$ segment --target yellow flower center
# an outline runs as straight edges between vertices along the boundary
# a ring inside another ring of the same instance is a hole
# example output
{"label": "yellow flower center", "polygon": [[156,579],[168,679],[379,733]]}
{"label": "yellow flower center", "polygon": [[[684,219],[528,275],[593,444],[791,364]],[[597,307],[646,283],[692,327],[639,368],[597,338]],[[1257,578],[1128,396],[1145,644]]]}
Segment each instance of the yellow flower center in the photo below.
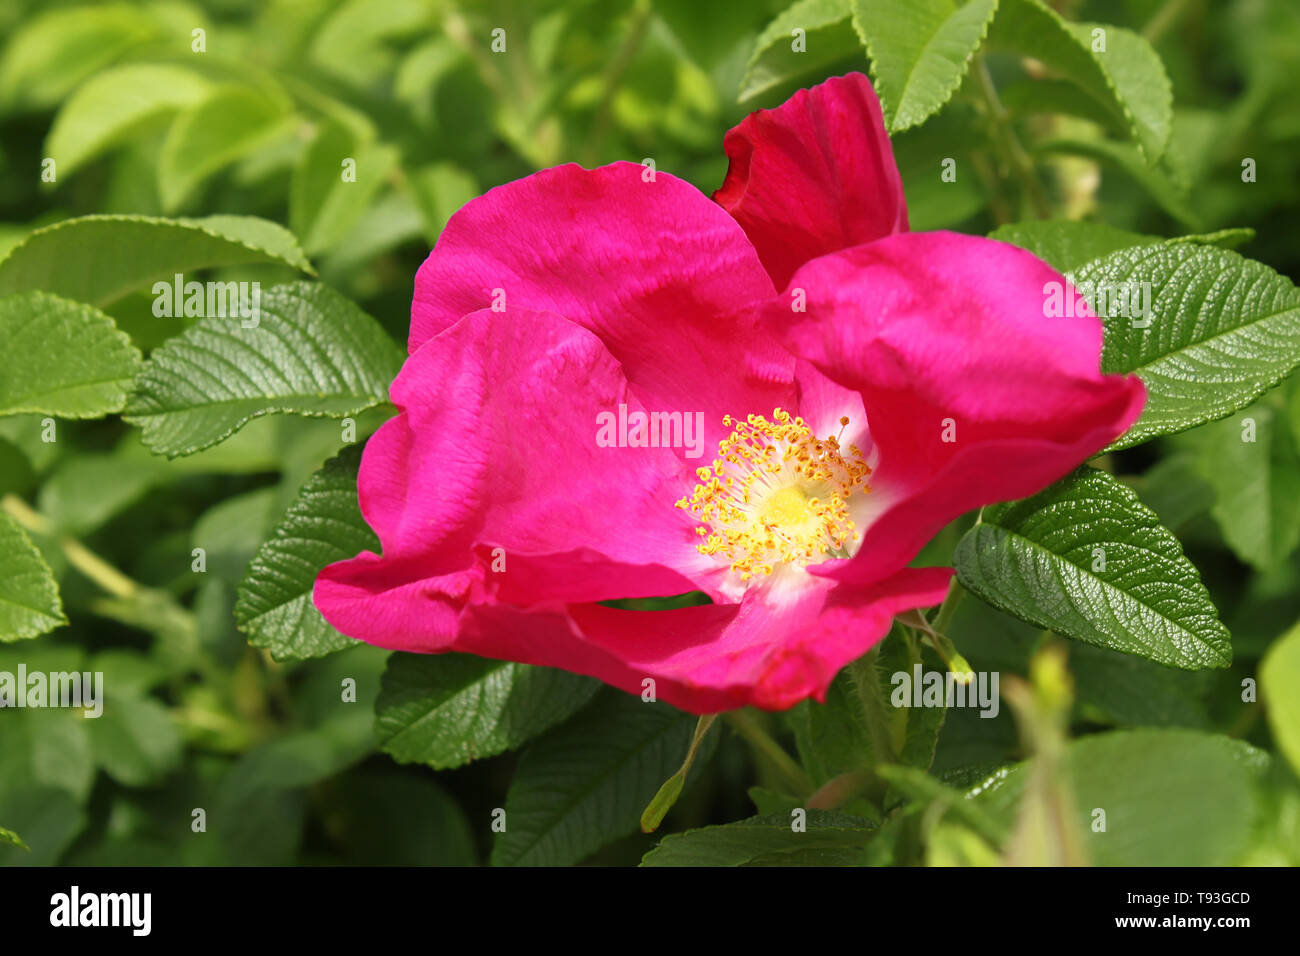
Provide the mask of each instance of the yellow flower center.
{"label": "yellow flower center", "polygon": [[[675,502],[703,522],[695,531],[705,540],[696,547],[702,554],[723,556],[744,581],[773,572],[781,563],[802,567],[831,558],[849,556],[848,547],[860,537],[848,510],[851,496],[871,491],[865,480],[872,471],[855,445],[843,450],[837,437],[817,438],[803,420],[777,407],[770,419],[752,414],[744,421],[724,416],[724,424],[734,429],[719,445],[719,456],[711,465],[697,469],[699,481],[690,496]],[[849,424],[848,417],[839,419],[842,426]]]}

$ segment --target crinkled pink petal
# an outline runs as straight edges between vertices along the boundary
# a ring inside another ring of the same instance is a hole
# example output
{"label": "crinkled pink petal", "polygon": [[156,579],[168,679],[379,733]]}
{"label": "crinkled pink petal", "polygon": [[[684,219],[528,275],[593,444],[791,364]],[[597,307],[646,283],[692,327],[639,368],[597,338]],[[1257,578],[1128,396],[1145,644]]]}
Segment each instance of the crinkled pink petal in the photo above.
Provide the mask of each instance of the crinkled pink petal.
{"label": "crinkled pink petal", "polygon": [[427,601],[415,588],[401,589],[388,595],[383,609],[387,626],[379,646],[416,651],[457,651],[587,674],[631,693],[642,694],[647,678],[653,679],[656,698],[692,713],[711,713],[750,705],[781,711],[810,696],[822,699],[839,669],[874,646],[888,631],[894,614],[942,602],[952,573],[947,568],[907,568],[884,581],[863,588],[817,579],[791,599],[776,601],[762,588],[751,589],[740,604],[721,604],[648,612],[615,609],[595,604],[572,605],[565,609],[526,612],[501,603],[472,603],[465,608],[452,637],[427,618]]}
{"label": "crinkled pink petal", "polygon": [[730,160],[728,174],[713,198],[743,226],[778,289],[784,289],[795,270],[815,257],[907,230],[907,214],[902,184],[885,127],[878,98],[866,77],[857,72],[797,92],[779,108],[755,112],[726,134],[723,147]]}
{"label": "crinkled pink petal", "polygon": [[1058,272],[1023,249],[977,237],[942,232],[897,235],[812,261],[795,274],[790,287],[806,290],[807,311],[795,312],[783,297],[763,309],[769,328],[832,380],[861,394],[878,460],[870,482],[868,525],[855,559],[826,565],[821,571],[843,580],[869,581],[890,573],[911,559],[947,522],[976,507],[1031,495],[1065,474],[1124,432],[1140,414],[1146,392],[1137,377],[1100,374],[1101,322],[1092,316],[1046,317],[1045,302],[1052,283],[1066,282]]}
{"label": "crinkled pink petal", "polygon": [[667,173],[623,161],[590,171],[569,163],[493,189],[454,214],[416,278],[409,347],[412,352],[468,312],[490,307],[555,311],[596,334],[622,366],[633,391],[650,411],[703,412],[709,449],[723,437],[722,415],[738,410],[770,409],[790,401],[792,360],[755,324],[754,307],[775,292],[751,244],[734,220],[691,185]]}
{"label": "crinkled pink petal", "polygon": [[779,599],[763,587],[751,588],[739,604],[655,612],[627,612],[591,605],[572,611],[573,619],[589,641],[619,655],[630,673],[632,683],[603,679],[637,693],[645,676],[655,678],[658,697],[693,713],[715,712],[750,705],[769,710],[785,710],[809,696],[822,701],[836,674],[847,664],[866,653],[888,633],[894,616],[908,610],[940,604],[947,591],[952,573],[950,568],[904,568],[885,580],[861,587],[811,579],[807,586]]}
{"label": "crinkled pink petal", "polygon": [[[436,607],[427,613],[446,626],[474,587],[490,595],[500,591],[518,605],[675,594],[709,586],[691,520],[672,505],[691,481],[691,469],[671,449],[602,447],[597,443],[598,415],[624,404],[639,411],[618,364],[595,335],[556,314],[516,309],[513,313],[473,312],[408,358],[390,393],[401,412],[372,437],[363,454],[359,483],[361,511],[381,540],[383,558],[366,555],[327,567],[318,579],[315,602],[327,619],[342,632],[379,644],[405,638],[386,635],[394,592],[405,590]],[[492,570],[498,554],[506,569]],[[700,582],[685,576],[701,570]]]}

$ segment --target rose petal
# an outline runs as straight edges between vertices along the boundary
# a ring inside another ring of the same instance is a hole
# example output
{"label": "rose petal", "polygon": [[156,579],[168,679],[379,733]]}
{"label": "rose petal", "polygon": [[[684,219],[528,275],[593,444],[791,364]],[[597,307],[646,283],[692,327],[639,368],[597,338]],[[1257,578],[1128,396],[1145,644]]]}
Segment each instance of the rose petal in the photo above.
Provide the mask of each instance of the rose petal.
{"label": "rose petal", "polygon": [[902,234],[816,260],[803,267],[791,282],[807,292],[807,312],[793,312],[783,300],[775,300],[763,309],[769,328],[831,379],[861,393],[877,455],[862,546],[852,561],[829,564],[823,572],[844,580],[867,581],[889,573],[912,558],[948,522],[975,507],[1031,495],[1070,471],[1122,433],[1139,416],[1146,392],[1137,377],[1100,374],[1101,322],[1090,316],[1045,318],[1045,292],[1065,278],[1030,253],[1000,242],[950,233]]}
{"label": "rose petal", "polygon": [[723,146],[731,164],[724,182],[713,198],[743,226],[778,289],[785,289],[791,276],[801,265],[815,257],[907,230],[907,214],[902,184],[885,128],[879,101],[868,79],[856,72],[798,92],[777,109],[754,112],[726,135]]}
{"label": "rose petal", "polygon": [[[673,504],[694,482],[690,468],[669,449],[598,446],[598,416],[625,403],[632,413],[641,409],[614,359],[594,335],[556,314],[518,310],[508,315],[484,310],[471,314],[411,355],[392,387],[392,400],[403,411],[372,436],[363,456],[358,490],[362,513],[381,539],[383,558],[365,555],[326,568],[316,593],[321,613],[343,632],[376,643],[409,638],[384,635],[385,603],[398,591],[442,609],[432,613],[449,635],[447,608],[458,612],[472,585],[488,593],[500,591],[517,604],[679,594],[708,585],[707,562],[698,554],[693,522]],[[686,576],[700,570],[700,581]],[[493,566],[500,555],[505,569]]]}
{"label": "rose petal", "polygon": [[[426,603],[409,589],[387,595],[387,635],[401,635],[401,640],[378,644],[405,650],[455,650],[492,658],[560,668],[589,675],[634,694],[641,694],[650,678],[657,698],[691,713],[712,713],[750,705],[781,711],[810,696],[821,699],[839,670],[874,646],[888,631],[895,614],[940,603],[946,593],[952,572],[949,568],[907,569],[872,586],[860,587],[814,581],[791,601],[774,601],[761,589],[752,589],[741,604],[701,606],[662,611],[629,611],[587,603],[549,612],[527,612],[497,603],[471,604],[463,613],[453,640],[435,632],[425,616]],[[429,633],[423,644],[418,638],[420,627]]]}
{"label": "rose petal", "polygon": [[596,334],[622,366],[634,393],[652,411],[704,413],[706,457],[725,434],[721,416],[773,408],[791,400],[792,360],[756,324],[752,308],[775,293],[752,246],[735,221],[690,184],[659,170],[650,181],[643,166],[624,162],[589,171],[571,163],[492,189],[454,215],[416,277],[409,348],[412,352],[468,312],[492,306],[494,295],[504,294],[504,308],[555,311]]}

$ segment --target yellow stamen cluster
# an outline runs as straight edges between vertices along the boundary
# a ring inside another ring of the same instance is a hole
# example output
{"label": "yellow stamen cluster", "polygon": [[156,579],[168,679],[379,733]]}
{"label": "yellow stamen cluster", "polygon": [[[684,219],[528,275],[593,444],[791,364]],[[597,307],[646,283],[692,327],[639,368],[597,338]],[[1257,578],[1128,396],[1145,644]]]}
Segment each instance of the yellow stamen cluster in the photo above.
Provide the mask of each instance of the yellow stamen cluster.
{"label": "yellow stamen cluster", "polygon": [[[818,440],[803,419],[777,407],[771,419],[752,414],[743,421],[725,415],[723,424],[734,429],[719,445],[719,458],[696,471],[700,481],[691,494],[675,503],[705,523],[695,530],[705,540],[696,547],[702,554],[723,556],[744,581],[771,573],[781,562],[801,566],[848,555],[847,546],[859,537],[847,505],[852,494],[871,491],[865,480],[872,471],[855,445],[843,450],[836,436]],[[846,427],[847,416],[839,421]]]}

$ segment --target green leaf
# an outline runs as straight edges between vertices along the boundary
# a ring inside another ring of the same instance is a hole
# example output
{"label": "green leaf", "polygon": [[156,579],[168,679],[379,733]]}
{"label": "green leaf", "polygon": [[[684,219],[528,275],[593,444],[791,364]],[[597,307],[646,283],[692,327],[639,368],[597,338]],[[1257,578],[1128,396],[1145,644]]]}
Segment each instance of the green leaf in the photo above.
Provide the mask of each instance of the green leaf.
{"label": "green leaf", "polygon": [[[294,232],[301,237],[304,248],[310,255],[332,248],[342,241],[364,213],[397,161],[396,151],[391,147],[361,141],[350,131],[338,123],[328,123],[321,128],[312,142],[303,152],[294,170],[290,186],[290,223]],[[349,182],[343,178],[345,160],[355,161],[355,179]]]}
{"label": "green leaf", "polygon": [[306,282],[277,286],[261,296],[256,327],[246,328],[238,317],[208,317],[154,351],[138,379],[123,417],[143,429],[143,441],[153,452],[171,457],[190,454],[220,442],[254,417],[279,412],[338,419],[385,402],[388,388],[401,364],[402,354],[378,323],[345,297],[327,287]]}
{"label": "green leaf", "polygon": [[[6,707],[0,714],[3,725],[3,744],[0,748],[0,798],[12,791],[27,788],[54,788],[68,793],[80,804],[90,796],[95,771],[87,727],[91,721],[84,718],[85,708],[63,707]],[[37,673],[45,675],[48,701],[48,675],[52,673],[79,673],[84,671],[84,656],[78,648],[43,642],[25,647],[0,647],[0,673],[14,675],[13,684],[5,688],[6,696],[17,691],[16,683],[20,667],[25,667],[29,680]],[[0,813],[0,818],[17,825],[17,818]],[[33,845],[32,834],[19,827]]]}
{"label": "green leaf", "polygon": [[865,847],[875,832],[861,818],[825,811],[807,810],[806,828],[802,833],[791,828],[796,819],[789,814],[758,816],[731,824],[706,827],[668,836],[642,859],[642,866],[854,866],[863,864]]}
{"label": "green leaf", "polygon": [[72,454],[61,460],[42,485],[38,498],[38,510],[60,531],[76,536],[83,536],[97,529],[110,519],[142,499],[150,489],[164,481],[166,477],[157,459],[129,458],[112,453]]}
{"label": "green leaf", "polygon": [[866,47],[875,88],[880,97],[887,128],[894,133],[919,124],[943,107],[958,89],[973,54],[986,36],[999,0],[915,0],[901,5],[890,0],[853,0],[853,24]]}
{"label": "green leaf", "polygon": [[1162,524],[1176,532],[1185,524],[1209,510],[1215,499],[1214,489],[1201,475],[1194,455],[1184,450],[1162,459],[1135,481],[1135,489],[1145,504],[1157,514]]}
{"label": "green leaf", "polygon": [[480,194],[479,186],[473,176],[456,165],[448,163],[437,163],[414,171],[408,176],[414,198],[423,219],[426,239],[430,245],[435,243],[452,214]]}
{"label": "green leaf", "polygon": [[[521,756],[506,799],[506,830],[497,837],[490,861],[495,865],[558,866],[578,863],[611,841],[637,831],[641,813],[665,779],[676,773],[691,743],[697,718],[664,704],[644,702],[639,698],[608,689],[588,708],[561,727],[531,744]],[[696,760],[698,765],[707,760],[707,751]]]}
{"label": "green leaf", "polygon": [[1103,372],[1138,374],[1147,387],[1148,399],[1140,420],[1110,447],[1120,449],[1219,418],[1248,404],[1300,364],[1300,289],[1268,267],[1216,246],[1181,242],[1154,244],[1123,250],[1084,266],[1073,278],[1080,291],[1106,286],[1135,290],[1150,282],[1151,317],[1140,321],[1120,315],[1103,317],[1106,327],[1102,359]]}
{"label": "green leaf", "polygon": [[38,291],[0,297],[0,338],[6,349],[6,372],[0,380],[0,416],[33,413],[72,418],[97,418],[120,410],[126,402],[127,390],[141,363],[140,353],[107,315],[92,307]]}
{"label": "green leaf", "polygon": [[273,527],[283,505],[279,488],[265,487],[227,498],[205,511],[194,524],[190,543],[193,548],[203,548],[206,572],[215,575],[233,586],[239,584],[251,559]]}
{"label": "green leaf", "polygon": [[0,846],[7,846],[16,847],[24,850],[30,853],[30,849],[18,834],[4,827],[0,827]]}
{"label": "green leaf", "polygon": [[957,228],[980,213],[988,205],[989,197],[977,176],[958,176],[953,182],[946,182],[935,171],[941,170],[945,159],[954,159],[959,168],[967,168],[967,163],[979,163],[977,146],[985,135],[975,120],[974,111],[955,106],[936,115],[922,125],[891,137],[896,164],[902,174],[909,219],[913,232]]}
{"label": "green leaf", "polygon": [[594,694],[600,685],[592,679],[557,670],[456,654],[427,655],[396,653],[389,660],[376,710],[375,731],[382,750],[401,763],[423,762],[437,769],[452,768],[513,749],[576,713]]}
{"label": "green leaf", "polygon": [[381,5],[365,0],[348,0],[334,6],[313,36],[310,47],[310,58],[316,64],[361,89],[372,86],[393,71],[396,54],[384,41],[407,37],[424,37],[434,32],[430,7],[419,0],[389,0]]}
{"label": "green leaf", "polygon": [[1052,77],[1013,79],[998,86],[997,93],[1004,107],[1017,119],[1045,114],[1055,114],[1083,119],[1100,126],[1104,131],[1126,137],[1128,130],[1127,124],[1089,94],[1070,81]]}
{"label": "green leaf", "polygon": [[[1067,22],[1041,0],[1002,0],[988,39],[993,46],[1035,58],[1088,93],[1128,129],[1148,163],[1153,163],[1163,154],[1172,130],[1172,87],[1160,59],[1149,43],[1138,34],[1115,26]],[[1105,52],[1094,51],[1096,29],[1104,31]]]}
{"label": "green leaf", "polygon": [[129,50],[156,37],[161,31],[146,12],[125,3],[81,6],[52,10],[30,17],[8,40],[0,66],[0,103],[21,102],[32,108],[41,109],[53,106],[87,77],[97,72]]}
{"label": "green leaf", "polygon": [[45,144],[45,155],[55,159],[57,174],[62,178],[113,147],[128,139],[152,123],[200,100],[212,86],[199,74],[185,67],[162,64],[131,64],[106,71],[92,77],[65,102],[56,116]]}
{"label": "green leaf", "polygon": [[292,234],[276,223],[254,217],[221,215],[195,219],[165,219],[141,216],[98,215],[66,220],[33,232],[0,261],[0,294],[40,289],[101,308],[162,278],[170,282],[176,273],[188,274],[204,268],[256,263],[278,263],[309,273],[313,272]]}
{"label": "green leaf", "polygon": [[[851,23],[851,0],[799,0],[772,21],[759,37],[740,85],[738,100],[744,102],[781,88],[797,80],[821,73],[832,64],[861,50],[861,43]],[[795,30],[802,30],[803,52],[795,51]]]}
{"label": "green leaf", "polygon": [[1065,220],[1035,220],[1001,225],[989,233],[989,238],[1010,243],[1032,252],[1062,273],[1071,272],[1096,259],[1102,258],[1120,250],[1157,243],[1172,244],[1215,245],[1225,248],[1232,248],[1251,239],[1255,231],[1250,229],[1228,229],[1215,232],[1164,239],[1158,236],[1135,233],[1096,222]]}
{"label": "green leaf", "polygon": [[1005,224],[993,230],[988,237],[995,240],[1007,242],[1028,250],[1063,273],[1067,273],[1093,260],[1130,247],[1160,242],[1160,237],[1138,234],[1100,223],[1063,220],[1045,220]]}
{"label": "green leaf", "polygon": [[[929,707],[894,706],[895,675],[901,673],[912,679],[914,665],[921,664],[924,672],[947,672],[941,660],[928,648],[913,649],[900,633],[891,633],[882,643],[869,668],[866,661],[844,668],[828,688],[825,702],[803,701],[787,712],[786,721],[794,734],[801,763],[818,786],[846,773],[873,772],[881,763],[900,762],[927,770],[933,760],[937,738],[945,717],[945,706]],[[873,713],[866,694],[873,693],[888,739],[889,753],[880,753],[871,733],[868,714]],[[864,683],[874,672],[875,690]]]}
{"label": "green leaf", "polygon": [[1210,723],[1204,700],[1209,683],[1210,672],[1195,672],[1171,669],[1143,659],[1083,644],[1070,648],[1069,665],[1075,685],[1075,695],[1082,712],[1090,722],[1120,726],[1179,726],[1205,729]]}
{"label": "green leaf", "polygon": [[284,104],[258,89],[241,86],[230,86],[216,90],[178,115],[162,147],[158,170],[160,194],[164,208],[169,211],[178,208],[202,182],[226,166],[248,155],[277,130],[285,114]]}
{"label": "green leaf", "polygon": [[105,687],[110,688],[115,693],[138,697],[144,696],[155,687],[164,683],[168,676],[168,670],[161,661],[138,651],[124,648],[111,648],[92,655],[85,669],[93,673],[100,672],[104,674]]}
{"label": "green leaf", "polygon": [[273,739],[244,754],[206,797],[210,840],[203,840],[192,852],[202,855],[195,862],[207,865],[238,863],[246,865],[288,865],[296,858],[302,839],[306,806],[305,789],[339,772],[355,759],[355,754],[341,752],[325,733],[304,729]]}
{"label": "green leaf", "polygon": [[959,578],[965,586],[993,606],[1033,624],[1088,643],[1189,670],[1227,666],[1232,661],[1229,637],[1194,566],[1184,557],[1180,543],[1139,500],[1137,494],[1105,472],[1085,467],[1028,500],[985,510],[982,520],[961,539],[953,556]]}
{"label": "green leaf", "polygon": [[995,844],[1000,844],[1007,834],[1006,828],[980,805],[961,792],[949,786],[918,768],[899,765],[886,764],[878,767],[878,773],[912,801],[915,807],[925,808],[937,802],[943,803],[947,811],[978,832],[981,836]]}
{"label": "green leaf", "polygon": [[35,637],[67,623],[53,574],[40,553],[14,519],[0,511],[0,641],[13,641]]}
{"label": "green leaf", "polygon": [[346,277],[356,272],[361,266],[407,242],[419,242],[424,222],[414,200],[403,192],[391,191],[380,196],[376,202],[367,209],[349,233],[348,241],[334,248],[322,264],[321,272],[324,277],[342,276]]}
{"label": "green leaf", "polygon": [[1285,756],[1296,773],[1300,775],[1300,696],[1295,692],[1300,683],[1300,626],[1295,626],[1272,645],[1261,663],[1259,674],[1261,697],[1277,747]]}
{"label": "green leaf", "polygon": [[[1247,847],[1257,808],[1255,780],[1268,765],[1268,755],[1242,742],[1192,731],[1143,729],[1092,735],[1073,742],[1067,748],[1065,768],[1072,785],[1077,826],[1092,864],[1103,866],[1221,866],[1235,863]],[[975,801],[1007,827],[1011,824],[1029,773],[1029,763],[1002,770],[976,789]],[[1094,829],[1098,809],[1105,812],[1105,830]]]}
{"label": "green leaf", "polygon": [[1213,423],[1191,436],[1199,447],[1197,463],[1200,476],[1214,489],[1215,499],[1210,511],[1230,548],[1243,561],[1265,571],[1279,566],[1300,544],[1300,452],[1281,403],[1282,396],[1275,393],[1237,414]]}
{"label": "green leaf", "polygon": [[87,721],[89,736],[96,761],[116,782],[129,787],[142,787],[154,785],[180,764],[183,754],[181,737],[166,708],[151,698],[116,694],[109,692],[101,716]]}
{"label": "green leaf", "polygon": [[759,816],[767,816],[780,813],[784,818],[789,818],[791,810],[799,808],[802,802],[799,798],[758,786],[748,788],[747,793],[757,810]]}
{"label": "green leaf", "polygon": [[[253,810],[240,805],[247,801],[270,806],[273,813],[298,814],[285,792],[317,784],[359,762],[374,751],[373,713],[388,652],[359,643],[347,651],[295,670],[291,707],[298,729],[272,739],[245,754],[223,783],[217,802],[229,801],[231,811]],[[256,821],[229,822],[255,844],[257,833],[269,838],[264,825]]]}
{"label": "green leaf", "polygon": [[254,646],[269,648],[275,660],[299,660],[333,653],[356,643],[329,625],[311,601],[316,574],[328,564],[353,557],[365,550],[379,552],[379,541],[361,516],[357,499],[357,477],[362,448],[354,445],[329,462],[306,483],[270,537],[256,553],[239,588],[234,614],[238,625]]}

